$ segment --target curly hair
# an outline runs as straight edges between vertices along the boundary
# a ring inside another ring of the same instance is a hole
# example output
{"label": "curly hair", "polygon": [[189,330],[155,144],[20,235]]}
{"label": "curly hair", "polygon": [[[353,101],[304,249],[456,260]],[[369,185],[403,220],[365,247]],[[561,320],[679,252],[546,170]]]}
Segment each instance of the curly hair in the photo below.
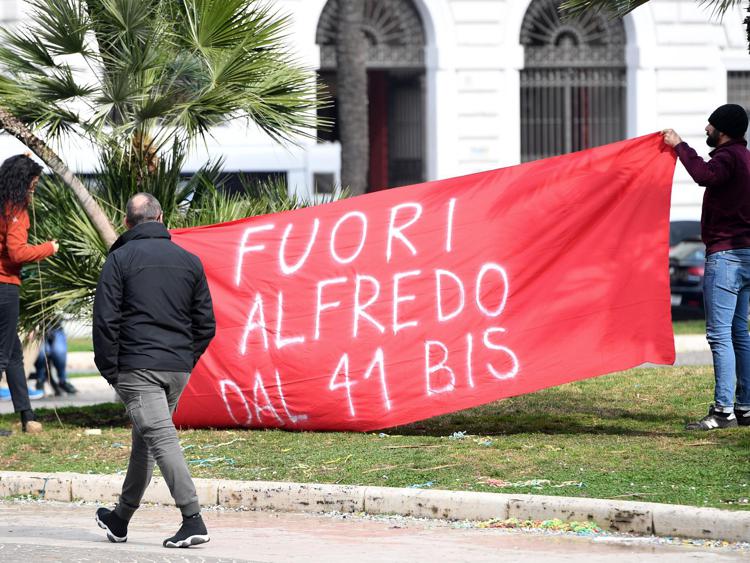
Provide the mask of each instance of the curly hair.
{"label": "curly hair", "polygon": [[42,167],[28,156],[22,154],[13,156],[5,160],[0,167],[0,214],[5,215],[17,210],[26,208],[28,204],[28,190],[33,178],[41,175]]}

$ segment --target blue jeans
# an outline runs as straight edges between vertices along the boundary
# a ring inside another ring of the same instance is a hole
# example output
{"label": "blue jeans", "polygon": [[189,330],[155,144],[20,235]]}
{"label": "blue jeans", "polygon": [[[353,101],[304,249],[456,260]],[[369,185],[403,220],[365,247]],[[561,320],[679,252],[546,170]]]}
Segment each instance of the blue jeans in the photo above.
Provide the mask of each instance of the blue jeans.
{"label": "blue jeans", "polygon": [[35,367],[37,375],[37,388],[44,384],[47,378],[47,366],[48,362],[54,367],[57,373],[58,383],[63,384],[67,383],[66,372],[67,348],[66,336],[61,328],[54,328],[47,334],[35,363]]}
{"label": "blue jeans", "polygon": [[734,249],[711,254],[706,258],[704,284],[704,299],[707,329],[707,337],[713,356],[715,379],[715,409],[721,412],[731,412],[734,406],[743,409],[750,409],[750,336],[748,332],[748,312],[750,300],[750,249]]}

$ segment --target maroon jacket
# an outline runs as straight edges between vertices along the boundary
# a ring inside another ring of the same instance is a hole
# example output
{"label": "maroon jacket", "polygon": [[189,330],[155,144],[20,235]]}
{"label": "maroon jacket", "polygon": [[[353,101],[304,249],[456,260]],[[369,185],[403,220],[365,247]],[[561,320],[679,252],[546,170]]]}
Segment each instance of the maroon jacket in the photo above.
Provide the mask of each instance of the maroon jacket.
{"label": "maroon jacket", "polygon": [[750,248],[750,153],[747,149],[747,142],[743,139],[729,141],[709,153],[710,159],[707,163],[684,141],[674,147],[680,160],[696,183],[706,188],[703,200],[701,223],[702,238],[706,246],[706,254],[733,249]]}

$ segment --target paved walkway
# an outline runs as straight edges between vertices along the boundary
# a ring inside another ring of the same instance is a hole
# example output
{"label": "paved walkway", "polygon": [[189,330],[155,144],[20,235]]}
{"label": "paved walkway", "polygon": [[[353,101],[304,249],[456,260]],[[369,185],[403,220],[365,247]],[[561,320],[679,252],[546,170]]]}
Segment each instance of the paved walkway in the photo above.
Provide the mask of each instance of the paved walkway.
{"label": "paved walkway", "polygon": [[[67,406],[80,406],[97,404],[116,401],[115,392],[107,383],[104,379],[97,374],[92,374],[92,377],[81,377],[70,380],[79,392],[73,395],[63,394],[57,398],[51,393],[44,398],[32,401],[32,405],[34,409],[46,408],[59,408]],[[0,414],[5,414],[13,412],[12,402],[9,400],[0,402]]]}
{"label": "paved walkway", "polygon": [[47,502],[0,502],[0,559],[5,563],[55,561],[119,561],[210,562],[233,561],[276,562],[383,562],[446,561],[547,563],[551,561],[582,563],[596,562],[679,563],[687,560],[717,563],[747,560],[747,552],[664,544],[653,538],[602,536],[593,538],[458,527],[442,521],[390,517],[370,518],[259,512],[203,511],[212,538],[210,543],[187,550],[171,550],[161,547],[161,541],[175,531],[180,516],[174,508],[151,506],[142,508],[131,523],[127,544],[111,544],[93,521],[95,506]]}

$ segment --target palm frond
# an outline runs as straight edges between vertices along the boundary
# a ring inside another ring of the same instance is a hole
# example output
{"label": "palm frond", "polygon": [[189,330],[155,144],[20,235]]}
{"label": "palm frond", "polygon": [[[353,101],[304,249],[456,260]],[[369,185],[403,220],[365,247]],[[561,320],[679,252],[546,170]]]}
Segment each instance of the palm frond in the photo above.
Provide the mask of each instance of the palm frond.
{"label": "palm frond", "polygon": [[22,29],[10,31],[3,28],[0,32],[0,66],[8,69],[14,73],[27,73],[35,75],[44,75],[46,69],[53,68],[57,66],[52,55],[48,50],[46,45],[38,38],[33,36],[28,32]]}
{"label": "palm frond", "polygon": [[711,13],[720,17],[736,6],[740,6],[743,4],[743,0],[699,0],[699,4],[711,9]]}
{"label": "palm frond", "polygon": [[257,0],[186,0],[177,4],[179,17],[174,19],[178,24],[176,28],[176,38],[181,45],[190,49],[204,52],[212,50],[232,49],[239,45],[248,42],[258,45],[265,43],[273,43],[279,39],[279,32],[289,24],[289,19],[272,15],[269,7],[261,5]]}
{"label": "palm frond", "polygon": [[84,84],[76,80],[69,66],[63,65],[52,72],[36,81],[37,88],[37,92],[41,100],[48,102],[57,102],[79,97],[85,97],[97,92],[96,86]]}
{"label": "palm frond", "polygon": [[[589,11],[598,12],[605,12],[609,14],[613,17],[623,17],[650,0],[564,0],[560,6],[560,12],[567,17],[575,17]],[[742,5],[743,0],[697,0],[698,4],[710,9],[712,14],[718,16],[723,16],[726,12],[735,7]]]}
{"label": "palm frond", "polygon": [[581,15],[586,12],[604,12],[609,14],[613,17],[623,17],[640,6],[648,2],[648,0],[564,0],[561,4],[559,8],[561,14],[566,17],[576,17]]}
{"label": "palm frond", "polygon": [[98,275],[108,252],[98,234],[68,189],[57,178],[47,177],[40,183],[33,205],[35,221],[29,237],[35,242],[58,238],[63,242],[59,253],[39,264],[29,264],[23,269],[26,276],[21,287],[21,298],[22,304],[21,325],[27,331],[44,326],[50,326],[62,318],[71,316],[84,319],[90,316]]}
{"label": "palm frond", "polygon": [[30,17],[34,24],[35,35],[46,47],[49,52],[55,55],[90,54],[86,34],[89,26],[88,15],[83,0],[30,0]]}

